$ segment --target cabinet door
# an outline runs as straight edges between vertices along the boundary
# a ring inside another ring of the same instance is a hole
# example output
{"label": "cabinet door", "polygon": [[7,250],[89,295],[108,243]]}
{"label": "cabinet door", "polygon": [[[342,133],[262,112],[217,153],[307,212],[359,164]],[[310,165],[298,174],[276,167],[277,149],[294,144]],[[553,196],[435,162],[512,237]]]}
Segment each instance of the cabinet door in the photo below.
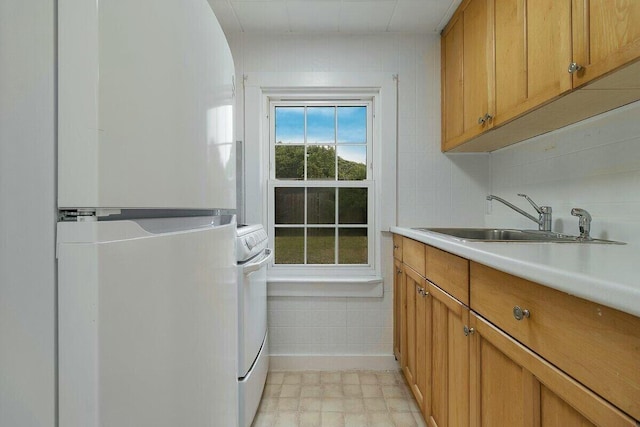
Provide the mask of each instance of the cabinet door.
{"label": "cabinet door", "polygon": [[431,336],[430,317],[428,316],[429,310],[426,286],[426,280],[411,268],[405,266],[404,275],[407,304],[406,316],[407,322],[406,351],[402,353],[402,367],[405,376],[419,407],[424,411],[425,399],[429,392],[430,367],[429,358]]}
{"label": "cabinet door", "polygon": [[459,16],[451,22],[443,34],[441,42],[442,55],[441,73],[442,83],[442,150],[446,151],[456,146],[464,131],[463,113],[464,115],[463,99],[463,18]]}
{"label": "cabinet door", "polygon": [[574,61],[585,68],[573,74],[573,86],[577,87],[635,60],[640,57],[640,2],[636,0],[621,1],[599,0],[573,0],[573,6],[574,24],[573,29]]}
{"label": "cabinet door", "polygon": [[429,412],[429,407],[431,388],[431,371],[432,331],[432,300],[427,289],[427,280],[421,277],[420,285],[416,293],[416,303],[415,308],[416,322],[415,373],[414,382],[411,386],[414,396],[424,415]]}
{"label": "cabinet door", "polygon": [[455,147],[488,129],[492,122],[490,118],[493,114],[494,72],[493,43],[493,0],[468,0],[460,7],[460,12],[455,15],[443,32],[442,41],[442,124],[443,130],[442,148],[445,152]]}
{"label": "cabinet door", "polygon": [[404,276],[403,297],[405,304],[405,308],[402,323],[404,325],[403,332],[401,339],[402,346],[401,351],[401,364],[402,370],[409,385],[415,384],[415,371],[416,363],[415,359],[416,351],[416,303],[417,289],[421,287],[421,277],[411,268],[405,265],[404,268]]}
{"label": "cabinet door", "polygon": [[636,426],[635,421],[627,416],[511,338],[477,315],[473,312],[470,316],[470,324],[473,329],[470,354],[471,371],[470,375],[472,399],[470,405],[471,425],[476,427],[501,425],[529,427],[592,426]]}
{"label": "cabinet door", "polygon": [[472,0],[464,10],[463,16],[464,22],[463,51],[463,78],[464,130],[468,137],[472,137],[484,131],[491,126],[491,120],[487,115],[494,116],[493,98],[494,76],[493,53],[493,0]]}
{"label": "cabinet door", "polygon": [[402,333],[402,315],[404,311],[403,308],[404,302],[402,298],[403,274],[403,268],[402,263],[398,260],[394,258],[394,278],[393,282],[394,290],[394,333],[393,337],[394,341],[394,353],[396,360],[401,361]]}
{"label": "cabinet door", "polygon": [[462,427],[469,425],[469,340],[464,333],[464,326],[468,324],[468,309],[458,301],[433,284],[428,283],[429,298],[431,302],[431,326],[432,330],[431,345],[431,380],[430,401],[426,406],[425,418],[431,427],[457,426]]}
{"label": "cabinet door", "polygon": [[570,90],[572,86],[571,75],[566,71],[572,57],[571,0],[495,0],[495,58],[496,62],[495,77],[496,92],[495,99],[496,111],[494,122],[498,125],[510,120],[539,105]]}

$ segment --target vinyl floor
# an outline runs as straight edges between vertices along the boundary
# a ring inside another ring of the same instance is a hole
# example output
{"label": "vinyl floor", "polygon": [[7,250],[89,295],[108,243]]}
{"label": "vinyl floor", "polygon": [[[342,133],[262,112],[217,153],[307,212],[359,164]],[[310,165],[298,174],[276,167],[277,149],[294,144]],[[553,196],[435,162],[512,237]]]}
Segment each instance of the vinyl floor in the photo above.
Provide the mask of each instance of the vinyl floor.
{"label": "vinyl floor", "polygon": [[269,372],[260,406],[253,423],[252,427],[427,427],[410,390],[399,371],[300,371],[295,372]]}

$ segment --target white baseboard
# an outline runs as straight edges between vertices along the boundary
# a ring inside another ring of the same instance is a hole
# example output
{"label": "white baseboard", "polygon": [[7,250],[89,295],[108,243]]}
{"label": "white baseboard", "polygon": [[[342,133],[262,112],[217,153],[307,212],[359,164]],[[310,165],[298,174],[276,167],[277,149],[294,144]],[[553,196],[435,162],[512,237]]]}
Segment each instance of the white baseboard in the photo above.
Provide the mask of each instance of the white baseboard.
{"label": "white baseboard", "polygon": [[397,370],[401,368],[393,355],[270,355],[270,371],[300,371],[311,370],[334,371],[357,370],[371,370],[376,371]]}

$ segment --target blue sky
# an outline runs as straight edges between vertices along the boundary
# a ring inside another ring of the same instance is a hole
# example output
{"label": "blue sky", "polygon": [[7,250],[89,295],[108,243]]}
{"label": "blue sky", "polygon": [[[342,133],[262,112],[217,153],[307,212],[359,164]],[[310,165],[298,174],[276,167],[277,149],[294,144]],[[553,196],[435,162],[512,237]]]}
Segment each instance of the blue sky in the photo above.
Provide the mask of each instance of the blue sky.
{"label": "blue sky", "polygon": [[[366,163],[366,113],[366,106],[357,107],[338,107],[338,156],[345,159],[362,163]],[[332,107],[308,107],[307,114],[307,139],[309,143],[331,144],[335,142],[335,119],[336,109]],[[276,107],[276,141],[289,144],[304,143],[304,107]],[[341,146],[341,142],[351,144],[357,143],[364,144],[359,146],[349,145]]]}

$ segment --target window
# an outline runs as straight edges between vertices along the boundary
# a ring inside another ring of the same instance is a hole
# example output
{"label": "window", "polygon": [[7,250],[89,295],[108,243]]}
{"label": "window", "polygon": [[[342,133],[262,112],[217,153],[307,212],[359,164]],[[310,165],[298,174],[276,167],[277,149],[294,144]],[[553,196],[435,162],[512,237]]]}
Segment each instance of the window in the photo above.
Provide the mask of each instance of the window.
{"label": "window", "polygon": [[322,100],[296,101],[270,100],[270,153],[269,220],[270,234],[274,243],[274,269],[314,271],[319,274],[329,271],[351,271],[355,274],[374,269],[374,197],[372,173],[372,101]]}

